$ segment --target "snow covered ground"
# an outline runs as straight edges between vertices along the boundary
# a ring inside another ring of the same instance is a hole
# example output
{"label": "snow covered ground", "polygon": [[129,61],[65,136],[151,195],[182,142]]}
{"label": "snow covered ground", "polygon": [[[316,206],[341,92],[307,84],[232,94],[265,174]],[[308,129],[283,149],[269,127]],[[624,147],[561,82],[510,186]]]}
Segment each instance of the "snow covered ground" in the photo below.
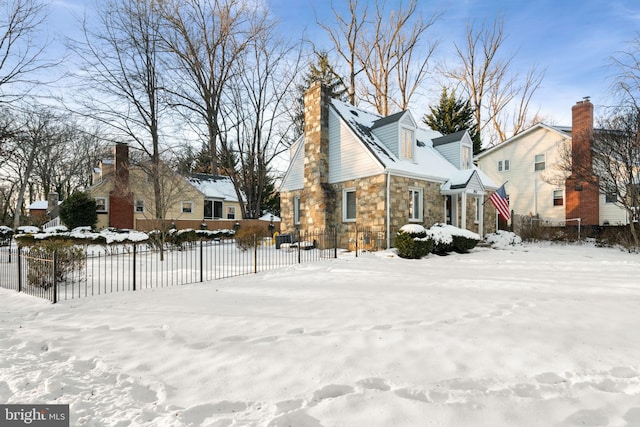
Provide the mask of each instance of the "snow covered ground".
{"label": "snow covered ground", "polygon": [[345,253],[335,259],[202,284],[98,296],[54,304],[0,288],[0,403],[69,403],[73,426],[296,426],[639,426],[640,418],[640,255],[586,245],[560,245],[538,244],[475,249],[470,253],[405,261],[386,251],[357,258]]}

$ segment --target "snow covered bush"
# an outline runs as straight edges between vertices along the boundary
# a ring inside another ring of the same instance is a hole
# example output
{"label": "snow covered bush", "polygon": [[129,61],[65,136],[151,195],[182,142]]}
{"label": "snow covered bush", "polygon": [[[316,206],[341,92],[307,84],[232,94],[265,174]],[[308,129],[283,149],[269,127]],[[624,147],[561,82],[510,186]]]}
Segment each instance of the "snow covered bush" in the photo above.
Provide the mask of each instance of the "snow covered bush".
{"label": "snow covered bush", "polygon": [[434,247],[433,252],[440,255],[444,255],[452,251],[460,253],[465,253],[474,248],[482,240],[478,234],[473,232],[446,224],[440,223],[436,223],[427,231],[427,235],[433,239],[434,243]]}
{"label": "snow covered bush", "polygon": [[427,236],[427,231],[420,225],[412,224],[408,224],[403,226],[397,234],[394,243],[396,249],[399,257],[413,259],[419,259],[429,254],[433,248],[433,240]]}
{"label": "snow covered bush", "polygon": [[522,238],[514,233],[507,231],[503,230],[499,230],[495,233],[489,234],[485,237],[485,241],[493,247],[496,248],[503,248],[509,246],[513,246],[518,245],[522,243]]}
{"label": "snow covered bush", "polygon": [[4,246],[9,245],[10,242],[13,235],[13,231],[11,228],[4,226],[0,226],[0,246]]}

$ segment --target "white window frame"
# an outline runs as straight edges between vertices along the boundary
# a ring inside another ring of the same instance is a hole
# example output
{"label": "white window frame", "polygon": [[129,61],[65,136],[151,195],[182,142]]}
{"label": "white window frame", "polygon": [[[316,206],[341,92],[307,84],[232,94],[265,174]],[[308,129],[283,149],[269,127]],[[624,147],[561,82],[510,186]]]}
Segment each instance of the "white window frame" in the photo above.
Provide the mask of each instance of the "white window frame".
{"label": "white window frame", "polygon": [[294,225],[299,225],[300,223],[300,200],[301,200],[300,196],[295,196],[293,200],[293,209]]}
{"label": "white window frame", "polygon": [[[415,187],[409,187],[409,222],[419,222],[423,221],[423,208],[424,202],[423,193],[424,195],[423,189]],[[417,195],[417,210],[414,204],[416,200]]]}
{"label": "white window frame", "polygon": [[604,193],[605,199],[605,203],[608,204],[616,204],[618,201],[617,192],[613,191],[605,191],[605,195]]}
{"label": "white window frame", "polygon": [[187,214],[193,213],[194,211],[194,202],[192,201],[182,201],[181,204],[181,212]]}
{"label": "white window frame", "polygon": [[[564,199],[565,199],[563,190],[561,189],[555,189],[557,190],[553,190],[552,197],[553,197],[552,202],[554,207],[564,206]],[[559,204],[556,204],[556,200],[560,200],[563,202]],[[559,192],[560,197],[556,197],[556,196]]]}
{"label": "white window frame", "polygon": [[137,213],[143,213],[146,211],[145,207],[145,203],[144,199],[136,199],[134,203],[134,212]]}
{"label": "white window frame", "polygon": [[234,206],[227,206],[226,213],[226,219],[236,219],[236,207]]}
{"label": "white window frame", "polygon": [[[546,169],[546,155],[544,154],[536,154],[534,157],[534,172],[537,172],[542,171]],[[538,168],[540,167],[537,165],[542,165],[542,167]],[[539,160],[540,157],[542,157],[542,160]]]}
{"label": "white window frame", "polygon": [[464,145],[463,147],[462,145],[461,162],[461,169],[464,170],[470,169],[471,167],[472,147]]}
{"label": "white window frame", "polygon": [[[357,210],[357,202],[356,189],[353,187],[343,189],[342,206],[342,218],[343,222],[356,222]],[[353,193],[354,201],[354,208],[353,217],[348,217],[348,195]]]}
{"label": "white window frame", "polygon": [[413,160],[415,133],[413,129],[402,127],[400,133],[400,157],[404,159]]}
{"label": "white window frame", "polygon": [[[96,202],[96,212],[108,212],[108,199],[105,197],[95,197],[94,199]],[[99,204],[98,202],[99,200],[104,202],[103,204],[104,208],[102,209],[99,208]]]}
{"label": "white window frame", "polygon": [[497,162],[497,171],[499,172],[503,172],[503,161],[501,160]]}

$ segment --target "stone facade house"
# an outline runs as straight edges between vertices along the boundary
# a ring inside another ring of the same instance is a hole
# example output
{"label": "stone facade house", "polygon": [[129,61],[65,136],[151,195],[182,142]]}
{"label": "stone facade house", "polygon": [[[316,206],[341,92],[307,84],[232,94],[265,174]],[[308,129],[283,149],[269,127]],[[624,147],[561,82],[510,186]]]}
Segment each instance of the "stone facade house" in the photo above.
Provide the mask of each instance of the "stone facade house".
{"label": "stone facade house", "polygon": [[402,225],[409,223],[418,223],[428,227],[436,223],[447,223],[483,234],[495,230],[496,212],[491,203],[485,203],[497,186],[472,164],[472,142],[467,131],[444,136],[437,132],[421,127],[409,110],[383,117],[329,97],[326,87],[318,83],[310,87],[304,96],[305,112],[305,134],[290,148],[290,164],[280,187],[282,230],[316,231],[336,227],[340,247],[350,247],[349,236],[356,227],[375,229],[384,234],[387,248],[393,243],[393,236]]}
{"label": "stone facade house", "polygon": [[582,226],[624,225],[629,223],[629,218],[626,210],[616,203],[617,199],[605,193],[599,188],[597,176],[585,181],[584,177],[577,177],[566,165],[571,163],[571,157],[577,162],[593,165],[591,141],[599,135],[593,124],[593,104],[587,99],[575,104],[572,108],[572,126],[552,126],[541,123],[537,124],[515,136],[477,156],[477,166],[496,183],[506,183],[505,189],[509,197],[510,206],[515,215],[526,216],[534,216],[553,225],[576,225],[579,217]]}
{"label": "stone facade house", "polygon": [[166,205],[163,222],[156,219],[155,199],[152,181],[143,167],[130,164],[128,146],[124,144],[116,144],[114,151],[114,158],[101,160],[93,175],[93,184],[87,191],[97,201],[98,221],[97,228],[113,227],[121,229],[148,230],[172,224],[179,228],[201,228],[203,223],[207,225],[207,229],[232,228],[237,221],[242,219],[240,202],[233,183],[229,177],[203,174],[181,175],[161,163],[161,199]]}

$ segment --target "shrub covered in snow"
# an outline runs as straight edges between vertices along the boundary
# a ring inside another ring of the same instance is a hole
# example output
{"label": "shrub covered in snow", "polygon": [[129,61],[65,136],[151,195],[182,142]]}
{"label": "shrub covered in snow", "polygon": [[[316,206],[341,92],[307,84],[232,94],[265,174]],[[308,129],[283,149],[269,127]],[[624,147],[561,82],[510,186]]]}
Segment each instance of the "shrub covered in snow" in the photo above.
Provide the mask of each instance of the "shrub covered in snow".
{"label": "shrub covered in snow", "polygon": [[512,232],[507,231],[503,230],[499,230],[495,233],[489,234],[485,237],[485,241],[493,247],[496,248],[501,248],[518,245],[522,243],[521,237]]}
{"label": "shrub covered in snow", "polygon": [[10,228],[6,226],[0,226],[0,246],[8,245],[10,242],[13,235],[13,230]]}
{"label": "shrub covered in snow", "polygon": [[419,259],[429,254],[433,248],[433,240],[427,236],[427,231],[421,225],[411,224],[402,226],[395,239],[394,244],[399,257],[411,259]]}
{"label": "shrub covered in snow", "polygon": [[42,232],[36,227],[19,227],[19,232],[14,236],[16,241],[22,246],[31,246],[43,241],[61,241],[70,242],[74,244],[99,244],[132,243],[147,241],[148,237],[146,233],[130,230],[120,230],[106,229],[99,232],[92,232],[90,226],[75,227],[71,232],[64,231],[58,227],[52,227]]}
{"label": "shrub covered in snow", "polygon": [[447,224],[437,223],[432,226],[427,232],[428,236],[434,240],[434,247],[433,252],[440,255],[443,255],[452,251],[460,253],[465,253],[472,249],[483,239],[476,233]]}

